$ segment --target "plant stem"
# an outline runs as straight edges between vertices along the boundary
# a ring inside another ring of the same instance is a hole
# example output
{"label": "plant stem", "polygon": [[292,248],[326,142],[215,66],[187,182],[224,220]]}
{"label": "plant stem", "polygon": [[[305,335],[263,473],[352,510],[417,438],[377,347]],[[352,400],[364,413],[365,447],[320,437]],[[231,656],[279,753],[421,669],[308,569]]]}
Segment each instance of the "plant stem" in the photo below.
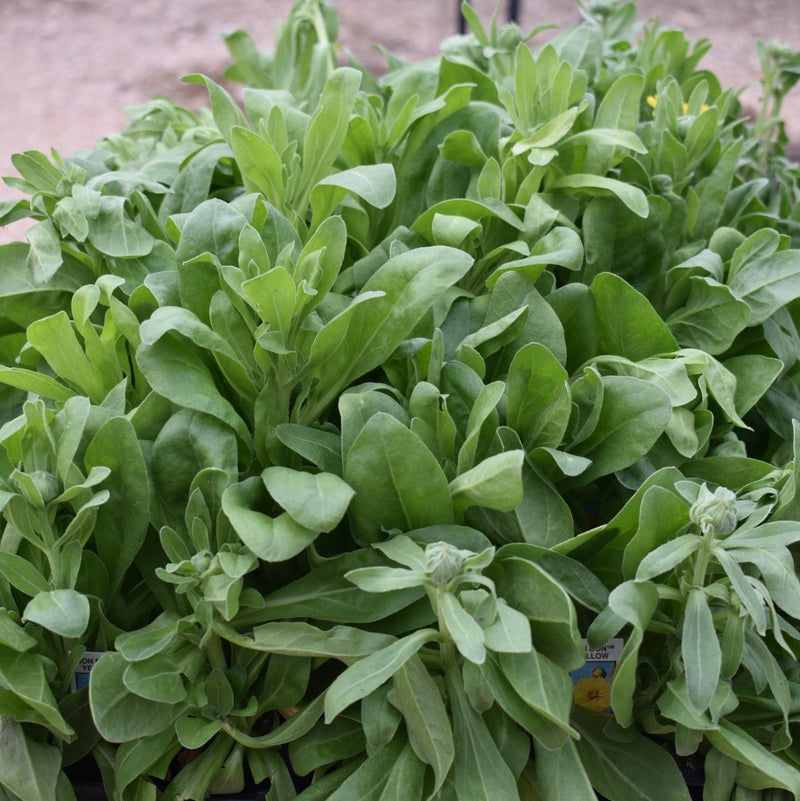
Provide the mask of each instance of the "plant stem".
{"label": "plant stem", "polygon": [[692,584],[692,588],[700,588],[704,587],[707,568],[710,560],[715,531],[712,525],[704,527],[702,542],[698,551],[693,573]]}

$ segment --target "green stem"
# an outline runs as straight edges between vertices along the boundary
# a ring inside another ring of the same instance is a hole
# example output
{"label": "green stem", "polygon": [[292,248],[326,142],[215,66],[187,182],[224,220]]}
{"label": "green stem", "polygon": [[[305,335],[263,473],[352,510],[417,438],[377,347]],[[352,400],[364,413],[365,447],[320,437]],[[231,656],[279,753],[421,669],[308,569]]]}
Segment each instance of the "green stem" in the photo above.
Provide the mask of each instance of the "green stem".
{"label": "green stem", "polygon": [[702,541],[696,557],[692,580],[692,588],[700,588],[704,587],[706,573],[710,559],[715,532],[714,527],[710,525],[704,530]]}

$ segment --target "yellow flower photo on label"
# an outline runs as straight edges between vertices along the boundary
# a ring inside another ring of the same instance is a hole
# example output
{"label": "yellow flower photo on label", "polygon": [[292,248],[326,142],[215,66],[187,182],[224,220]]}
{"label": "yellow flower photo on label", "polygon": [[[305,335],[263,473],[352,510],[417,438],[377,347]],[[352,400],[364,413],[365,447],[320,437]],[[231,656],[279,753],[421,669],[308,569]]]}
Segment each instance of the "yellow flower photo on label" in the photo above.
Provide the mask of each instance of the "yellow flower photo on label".
{"label": "yellow flower photo on label", "polygon": [[594,675],[579,679],[572,689],[576,705],[597,712],[606,712],[610,706],[610,699],[611,681],[604,677]]}

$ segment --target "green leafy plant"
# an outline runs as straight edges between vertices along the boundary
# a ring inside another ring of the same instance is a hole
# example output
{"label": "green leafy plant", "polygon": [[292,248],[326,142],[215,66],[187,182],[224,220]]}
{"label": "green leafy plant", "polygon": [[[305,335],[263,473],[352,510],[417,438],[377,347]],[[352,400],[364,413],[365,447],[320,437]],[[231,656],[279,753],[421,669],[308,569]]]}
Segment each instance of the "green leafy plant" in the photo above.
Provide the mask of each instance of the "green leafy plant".
{"label": "green leafy plant", "polygon": [[[69,801],[71,765],[89,757],[114,801],[201,800],[261,784],[270,799],[431,799],[677,801],[690,797],[679,766],[688,758],[704,762],[709,800],[800,796],[800,754],[794,742],[800,641],[797,574],[800,266],[796,168],[785,157],[778,116],[797,58],[782,51],[765,66],[765,106],[759,122],[743,121],[735,94],[698,65],[710,45],[652,23],[637,25],[634,4],[581,4],[582,22],[534,47],[539,32],[483,23],[465,6],[472,33],[443,42],[441,55],[415,64],[387,55],[389,71],[378,79],[338,49],[336,12],[317,0],[300,0],[267,54],[241,30],[225,37],[233,60],[226,77],[245,83],[241,107],[224,87],[201,74],[211,107],[195,114],[161,97],[133,110],[129,128],[68,160],[31,151],[13,157],[19,177],[7,180],[28,197],[0,204],[0,223],[30,217],[27,242],[0,247],[0,445],[0,800]],[[610,687],[610,707],[581,708],[570,674],[587,662],[584,640],[597,647],[619,634],[625,641]],[[74,668],[87,653],[100,652],[86,688],[70,691]]]}

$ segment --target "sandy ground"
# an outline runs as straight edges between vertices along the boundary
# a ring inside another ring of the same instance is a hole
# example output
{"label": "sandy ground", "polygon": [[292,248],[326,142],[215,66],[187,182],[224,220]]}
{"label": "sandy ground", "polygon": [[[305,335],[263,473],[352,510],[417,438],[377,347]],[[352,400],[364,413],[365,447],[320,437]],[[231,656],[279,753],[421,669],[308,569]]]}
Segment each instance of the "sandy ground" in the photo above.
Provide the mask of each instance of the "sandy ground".
{"label": "sandy ground", "polygon": [[[199,71],[219,79],[228,59],[220,34],[239,28],[247,29],[261,48],[271,47],[275,26],[286,18],[292,0],[105,0],[0,0],[0,176],[14,174],[10,158],[15,151],[56,149],[65,156],[92,145],[103,135],[121,129],[127,121],[123,109],[162,93],[194,108],[205,102],[204,90],[180,82],[181,75]],[[642,21],[658,15],[664,26],[682,28],[690,38],[709,38],[714,46],[701,64],[717,73],[725,86],[744,88],[743,101],[754,108],[759,98],[756,41],[780,40],[800,49],[800,0],[640,0],[636,7]],[[378,42],[403,57],[415,59],[435,53],[439,42],[456,31],[456,0],[334,0],[341,19],[340,41],[373,69],[380,70],[384,59],[372,45]],[[523,27],[527,29],[544,22],[566,27],[580,17],[573,0],[520,0]],[[784,115],[792,142],[800,143],[800,85],[789,96]],[[483,19],[489,19],[496,0],[473,0]],[[13,191],[0,183],[0,197],[14,195]],[[8,241],[10,232],[0,230],[0,241]]]}

